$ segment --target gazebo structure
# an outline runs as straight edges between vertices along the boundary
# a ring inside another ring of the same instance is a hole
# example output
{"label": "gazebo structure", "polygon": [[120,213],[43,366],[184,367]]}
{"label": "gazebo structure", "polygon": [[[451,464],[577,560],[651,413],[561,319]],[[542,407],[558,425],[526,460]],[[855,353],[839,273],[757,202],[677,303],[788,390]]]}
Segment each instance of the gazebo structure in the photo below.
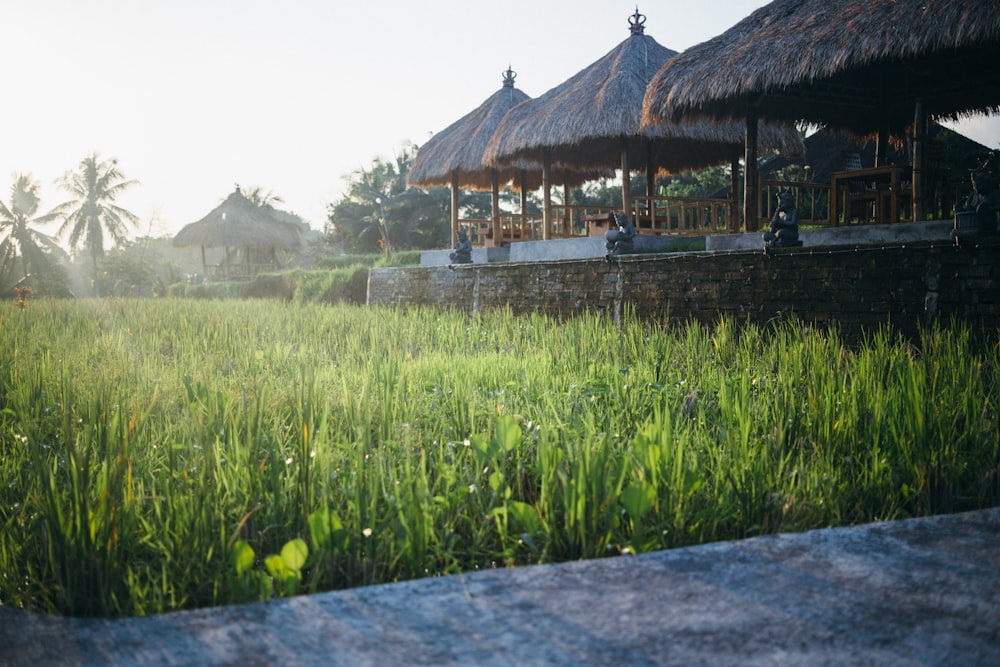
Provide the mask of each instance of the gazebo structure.
{"label": "gazebo structure", "polygon": [[[934,122],[929,122],[927,134],[928,159],[924,170],[926,194],[924,203],[930,218],[947,218],[968,187],[970,170],[979,165],[990,152],[989,148],[953,130]],[[841,171],[846,160],[855,160],[862,165],[876,163],[877,141],[874,136],[863,137],[846,131],[829,128],[822,128],[804,139],[806,153],[803,159],[778,155],[760,161],[759,168],[762,183],[782,181],[784,171],[790,168],[798,168],[803,184],[829,185],[835,173]],[[903,165],[911,163],[910,146],[891,141],[888,147],[882,146],[882,155],[878,157],[887,164]],[[773,192],[762,193],[762,201],[772,200]],[[804,210],[800,204],[798,219],[802,220]],[[871,210],[865,210],[860,215],[871,215]]]}
{"label": "gazebo structure", "polygon": [[[513,160],[501,168],[484,162],[485,147],[493,136],[503,117],[516,105],[531,98],[515,86],[516,73],[509,67],[504,73],[502,87],[475,109],[433,136],[419,148],[408,175],[408,185],[415,187],[451,187],[451,240],[455,243],[459,226],[459,194],[461,190],[491,191],[492,195],[491,208],[491,235],[498,245],[502,237],[499,201],[500,186],[515,183],[520,190],[521,220],[527,219],[527,192],[538,189],[543,183],[540,164],[525,160]],[[577,185],[604,173],[596,171],[589,173],[563,168],[561,178],[569,185]]]}
{"label": "gazebo structure", "polygon": [[[647,195],[652,196],[656,171],[672,172],[730,162],[738,174],[738,158],[744,142],[744,127],[741,123],[677,120],[647,128],[641,126],[643,100],[650,78],[678,52],[662,46],[644,32],[645,17],[637,11],[629,20],[631,35],[600,59],[561,84],[538,97],[521,103],[510,110],[499,126],[487,149],[487,162],[502,165],[518,159],[542,163],[543,174],[556,162],[588,168],[621,168],[623,207],[627,213],[631,208],[630,173],[634,164],[640,164],[647,174]],[[768,127],[763,137],[768,148],[801,155],[804,151],[800,135],[790,127]],[[545,230],[550,229],[550,201],[545,191]]]}
{"label": "gazebo structure", "polygon": [[[927,119],[953,119],[976,113],[994,113],[1000,110],[1000,70],[994,64],[1000,60],[1000,12],[986,3],[952,0],[774,0],[713,39],[690,48],[662,67],[649,84],[643,109],[643,124],[655,127],[694,115],[715,119],[745,119],[749,139],[755,134],[758,119],[795,121],[847,130],[856,134],[877,136],[880,148],[893,136],[900,138],[909,130],[913,138],[912,200],[914,220],[924,219],[922,175]],[[749,222],[757,176],[747,169],[745,204]],[[755,164],[755,142],[747,141],[747,165]],[[875,167],[880,164],[884,148],[878,149]]]}
{"label": "gazebo structure", "polygon": [[[245,197],[237,186],[235,191],[200,221],[185,225],[172,240],[175,247],[200,247],[204,274],[210,280],[234,280],[252,278],[259,272],[278,269],[282,266],[278,258],[278,250],[295,251],[301,247],[301,232],[296,225],[278,219],[270,207],[256,205]],[[222,259],[218,264],[207,264],[206,248],[224,248]]]}

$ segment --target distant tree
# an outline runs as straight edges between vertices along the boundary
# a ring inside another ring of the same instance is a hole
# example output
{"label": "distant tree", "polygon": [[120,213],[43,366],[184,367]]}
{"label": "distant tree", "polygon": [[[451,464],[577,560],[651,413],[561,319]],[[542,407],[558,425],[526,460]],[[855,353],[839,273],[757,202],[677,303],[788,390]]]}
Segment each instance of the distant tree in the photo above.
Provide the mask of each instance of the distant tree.
{"label": "distant tree", "polygon": [[250,202],[259,207],[266,207],[275,208],[275,204],[284,204],[284,199],[270,190],[265,192],[261,186],[253,186],[248,189],[242,190],[243,194]]}
{"label": "distant tree", "polygon": [[348,192],[337,202],[329,206],[326,230],[329,243],[349,252],[369,252],[431,247],[448,242],[449,201],[447,189],[437,188],[426,190],[407,187],[407,176],[416,153],[416,147],[408,143],[392,160],[377,157],[368,168],[363,167],[344,177]]}
{"label": "distant tree", "polygon": [[[573,193],[574,200],[584,205],[621,207],[622,203],[622,190],[620,182],[602,178],[587,183]],[[637,180],[632,180],[633,186],[637,183]]]}
{"label": "distant tree", "polygon": [[68,172],[59,182],[60,186],[72,194],[74,198],[59,205],[53,211],[53,216],[64,220],[57,233],[60,238],[67,236],[70,245],[74,250],[84,245],[90,253],[92,262],[95,296],[100,297],[98,269],[98,259],[104,255],[105,233],[116,244],[126,241],[127,225],[137,226],[138,216],[114,203],[117,197],[139,182],[132,180],[126,180],[115,159],[102,161],[95,152],[81,160],[76,171]]}
{"label": "distant tree", "polygon": [[664,195],[682,197],[706,197],[717,191],[731,186],[731,168],[727,165],[720,165],[694,171],[686,171],[670,177],[669,181],[662,189]]}
{"label": "distant tree", "polygon": [[44,248],[43,235],[31,228],[32,224],[45,222],[50,216],[36,216],[40,205],[39,184],[28,174],[21,174],[16,176],[11,188],[9,205],[0,200],[0,267],[4,276],[10,275],[17,269],[11,270],[18,258],[22,266],[21,277],[26,280],[30,273],[44,273],[51,270],[51,264]]}
{"label": "distant tree", "polygon": [[99,277],[102,287],[102,293],[111,296],[141,296],[145,297],[162,295],[166,289],[164,283],[157,275],[157,271],[164,268],[155,258],[144,256],[143,247],[139,242],[128,241],[105,254],[99,265]]}

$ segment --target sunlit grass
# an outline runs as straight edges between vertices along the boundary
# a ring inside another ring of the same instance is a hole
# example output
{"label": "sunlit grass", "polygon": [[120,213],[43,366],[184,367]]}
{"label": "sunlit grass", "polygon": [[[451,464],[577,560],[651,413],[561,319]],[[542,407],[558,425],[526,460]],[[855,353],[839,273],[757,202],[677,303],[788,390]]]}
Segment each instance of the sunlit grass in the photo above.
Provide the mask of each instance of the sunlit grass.
{"label": "sunlit grass", "polygon": [[9,302],[0,311],[0,603],[50,612],[110,616],[143,614],[497,567],[631,553],[765,534],[986,507],[1000,499],[1000,428],[997,422],[999,342],[973,342],[962,327],[936,329],[914,346],[882,330],[857,347],[793,321],[765,328],[729,322],[671,328],[625,316],[622,324],[595,315],[563,320],[498,312],[477,314],[246,301],[34,301],[24,310]]}

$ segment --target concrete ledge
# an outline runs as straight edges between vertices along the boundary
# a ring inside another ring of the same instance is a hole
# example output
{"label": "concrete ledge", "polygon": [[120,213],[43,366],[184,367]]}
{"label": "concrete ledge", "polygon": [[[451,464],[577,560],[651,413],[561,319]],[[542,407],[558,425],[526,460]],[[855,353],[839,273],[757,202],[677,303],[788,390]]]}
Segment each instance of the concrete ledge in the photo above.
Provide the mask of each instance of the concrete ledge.
{"label": "concrete ledge", "polygon": [[[500,262],[507,261],[510,253],[509,247],[489,248],[480,247],[472,249],[472,257],[473,263],[481,263]],[[421,253],[420,266],[446,266],[451,264],[450,255],[454,250],[439,250],[435,251],[427,251]]]}
{"label": "concrete ledge", "polygon": [[[884,243],[900,243],[920,241],[950,240],[950,234],[954,225],[953,220],[942,220],[917,223],[902,223],[882,225],[857,225],[818,229],[802,230],[800,236],[804,246],[866,245]],[[764,245],[760,232],[711,236],[706,239],[706,249],[716,251],[763,249]]]}
{"label": "concrete ledge", "polygon": [[73,619],[38,615],[0,606],[0,665],[298,665],[306,667],[324,665],[722,665],[994,665],[1000,649],[1000,507],[976,512],[765,537],[601,560],[488,571],[343,591],[255,604],[118,620]]}
{"label": "concrete ledge", "polygon": [[[580,237],[545,241],[525,241],[511,244],[510,262],[523,262],[546,261],[566,259],[587,259],[604,257],[607,253],[606,241],[604,237]],[[698,237],[648,235],[638,234],[634,240],[635,253],[646,253],[669,252],[679,247],[689,249],[694,244],[700,244],[702,239]]]}
{"label": "concrete ledge", "polygon": [[[799,234],[805,246],[845,246],[924,241],[950,241],[954,224],[951,219],[918,223],[903,223],[884,225],[858,225],[819,229],[804,230]],[[473,263],[555,261],[569,259],[588,259],[604,257],[607,253],[604,237],[577,237],[544,241],[530,241],[516,242],[502,248],[474,248]],[[640,234],[635,238],[636,253],[649,253],[698,250],[723,251],[764,249],[760,232],[701,237],[646,235]],[[420,266],[444,266],[450,264],[450,250],[426,251],[421,254]]]}

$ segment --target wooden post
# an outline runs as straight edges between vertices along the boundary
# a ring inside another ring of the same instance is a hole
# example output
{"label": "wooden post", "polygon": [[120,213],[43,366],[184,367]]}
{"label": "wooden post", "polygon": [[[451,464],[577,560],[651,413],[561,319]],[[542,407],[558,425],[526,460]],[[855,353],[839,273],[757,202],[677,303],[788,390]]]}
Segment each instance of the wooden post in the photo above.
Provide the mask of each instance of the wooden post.
{"label": "wooden post", "polygon": [[623,212],[631,219],[632,208],[631,195],[630,167],[629,163],[627,145],[627,140],[623,137],[621,141],[621,156],[622,186]]}
{"label": "wooden post", "polygon": [[571,187],[566,182],[568,179],[568,171],[563,171],[564,180],[563,184],[564,196],[564,210],[562,236],[567,237],[572,235],[572,214],[570,208]]}
{"label": "wooden post", "polygon": [[873,166],[878,167],[883,166],[886,160],[886,156],[888,155],[888,134],[884,125],[880,125],[877,133],[876,142],[875,161]]}
{"label": "wooden post", "polygon": [[739,228],[739,179],[740,175],[739,160],[739,155],[738,150],[733,153],[731,161],[731,193],[729,199],[729,207],[727,221],[727,231],[734,233],[738,232]]}
{"label": "wooden post", "polygon": [[543,207],[543,232],[542,236],[543,240],[550,240],[552,232],[551,188],[550,175],[551,161],[547,150],[543,150],[542,171]]}
{"label": "wooden post", "polygon": [[498,185],[498,172],[496,166],[491,169],[491,224],[493,232],[493,238],[497,247],[501,246],[502,234],[500,219]]}
{"label": "wooden post", "polygon": [[915,106],[913,152],[912,192],[913,222],[919,222],[925,219],[923,175],[925,156],[925,144],[927,132],[926,111],[923,100],[917,100]]}
{"label": "wooden post", "polygon": [[454,245],[457,241],[457,235],[459,223],[459,198],[458,175],[458,169],[452,171],[451,190],[451,244]]}
{"label": "wooden post", "polygon": [[743,207],[744,211],[744,232],[754,232],[759,230],[757,191],[758,187],[757,154],[758,122],[758,114],[755,104],[751,103],[747,109],[745,148],[744,187]]}
{"label": "wooden post", "polygon": [[527,175],[526,170],[522,169],[520,172],[520,204],[521,224],[523,229],[527,223],[528,218],[527,197],[527,189],[526,185]]}

